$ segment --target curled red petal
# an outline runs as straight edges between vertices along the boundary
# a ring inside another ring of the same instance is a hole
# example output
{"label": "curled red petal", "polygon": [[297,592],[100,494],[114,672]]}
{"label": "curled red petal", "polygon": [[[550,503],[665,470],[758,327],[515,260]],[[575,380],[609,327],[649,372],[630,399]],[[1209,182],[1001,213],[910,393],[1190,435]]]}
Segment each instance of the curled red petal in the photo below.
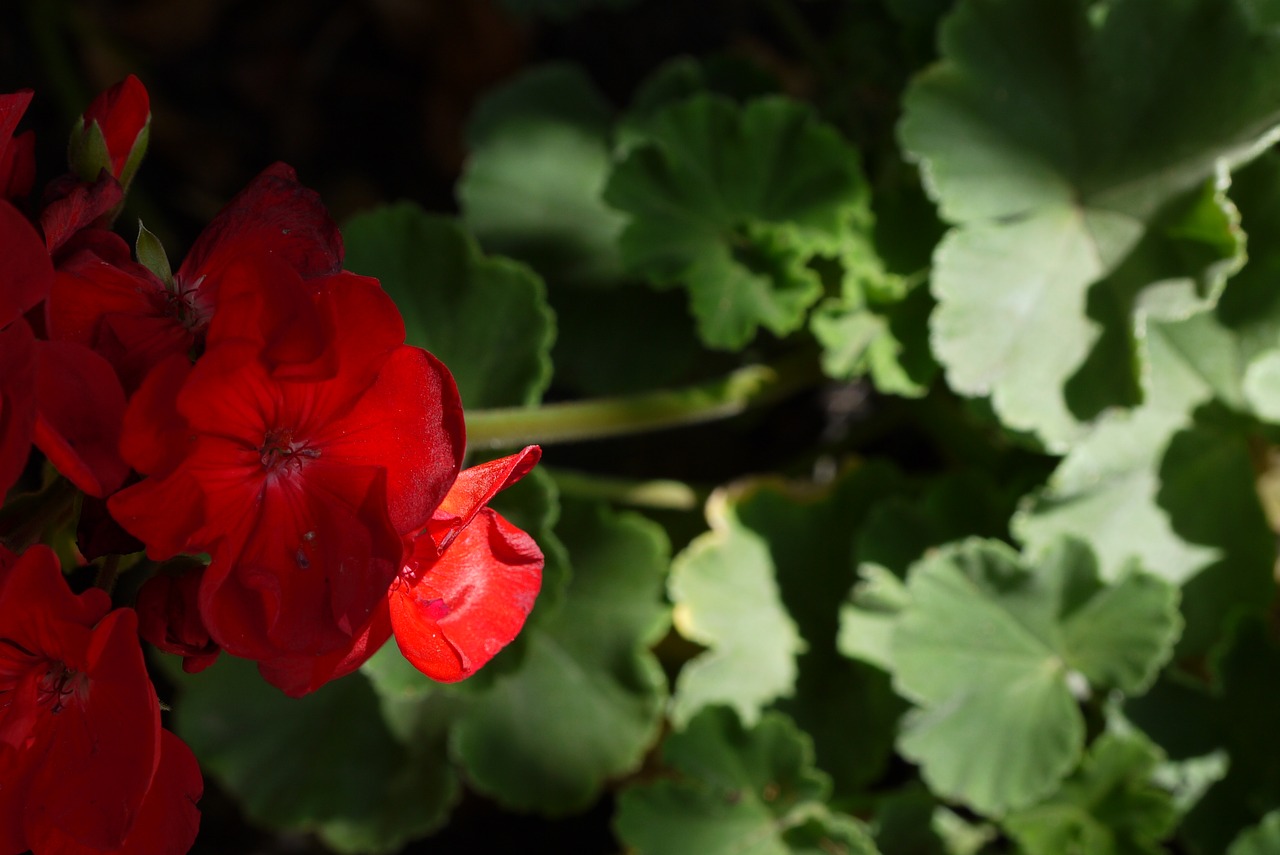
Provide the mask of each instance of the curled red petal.
{"label": "curled red petal", "polygon": [[407,659],[429,677],[444,682],[458,681],[474,673],[517,636],[534,604],[541,582],[543,555],[531,537],[486,507],[457,535],[450,548],[431,565],[408,568],[389,594],[389,608],[396,642]]}
{"label": "curled red petal", "polygon": [[182,656],[184,671],[195,674],[217,659],[220,648],[212,639],[199,611],[198,599],[204,566],[192,559],[182,559],[164,567],[140,586],[134,606],[139,618],[139,635],[162,651]]}
{"label": "curled red petal", "polygon": [[[542,454],[539,446],[528,446],[517,453],[463,470],[434,514],[428,529],[438,554],[445,551],[456,536],[496,494],[522,479],[536,465]],[[421,539],[415,544],[415,549],[428,545],[425,540]]]}

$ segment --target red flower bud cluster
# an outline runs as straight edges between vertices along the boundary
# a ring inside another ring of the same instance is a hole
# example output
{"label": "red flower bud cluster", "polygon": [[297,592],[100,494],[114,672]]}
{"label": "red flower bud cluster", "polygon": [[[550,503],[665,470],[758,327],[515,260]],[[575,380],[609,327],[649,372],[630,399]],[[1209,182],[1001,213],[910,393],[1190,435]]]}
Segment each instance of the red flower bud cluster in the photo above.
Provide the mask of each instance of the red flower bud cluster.
{"label": "red flower bud cluster", "polygon": [[519,633],[539,591],[543,557],[533,540],[486,505],[538,461],[537,447],[463,471],[464,421],[458,392],[449,371],[431,353],[404,344],[404,321],[377,281],[344,270],[341,234],[318,198],[284,163],[269,167],[214,217],[175,271],[155,236],[142,229],[134,252],[110,227],[147,143],[151,116],[146,89],[131,77],[95,100],[72,133],[69,173],[49,184],[39,205],[32,203],[34,167],[29,135],[14,135],[32,94],[0,95],[0,336],[0,495],[19,484],[33,444],[59,474],[84,493],[80,549],[85,559],[144,547],[152,575],[138,589],[134,608],[115,609],[103,589],[72,596],[50,551],[36,545],[0,568],[0,851],[183,853],[198,822],[199,773],[185,745],[163,730],[136,633],[199,672],[224,651],[257,661],[265,678],[297,696],[355,669],[393,635],[407,658],[434,680],[461,680],[483,665]]}

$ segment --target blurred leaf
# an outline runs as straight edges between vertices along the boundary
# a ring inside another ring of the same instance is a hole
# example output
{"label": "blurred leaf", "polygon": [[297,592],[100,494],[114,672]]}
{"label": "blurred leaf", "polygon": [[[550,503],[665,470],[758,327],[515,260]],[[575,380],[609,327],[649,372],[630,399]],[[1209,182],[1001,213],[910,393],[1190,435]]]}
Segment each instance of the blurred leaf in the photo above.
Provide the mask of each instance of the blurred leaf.
{"label": "blurred leaf", "polygon": [[1162,752],[1136,730],[1122,735],[1106,731],[1094,742],[1079,769],[1064,782],[1060,790],[1044,802],[1011,814],[1002,824],[1026,855],[1059,855],[1070,851],[1095,855],[1161,855],[1165,850],[1160,844],[1175,828],[1180,815],[1169,792],[1152,783],[1152,776],[1162,758]]}
{"label": "blurred leaf", "polygon": [[345,226],[346,263],[350,270],[380,279],[384,288],[395,300],[406,320],[406,343],[423,347],[441,359],[453,373],[466,408],[485,408],[536,404],[550,381],[552,369],[549,355],[555,332],[554,317],[547,306],[542,281],[523,265],[504,259],[483,257],[471,238],[449,218],[428,214],[411,202],[402,202],[352,218]]}
{"label": "blurred leaf", "polygon": [[[1096,561],[1084,543],[1060,540],[1028,565],[1002,543],[973,540],[939,550],[913,566],[907,582],[910,603],[896,622],[891,653],[895,688],[922,708],[906,719],[899,741],[901,753],[922,764],[922,774],[936,794],[962,801],[991,816],[1027,806],[1049,794],[1078,761],[1084,738],[1083,719],[1073,695],[1092,687],[1140,694],[1169,655],[1178,633],[1177,590],[1158,578],[1133,571],[1108,587],[1098,582]],[[973,763],[972,745],[983,745],[985,762]]]}
{"label": "blurred leaf", "polygon": [[473,693],[452,734],[452,752],[476,788],[510,808],[560,814],[586,807],[596,798],[603,781],[635,769],[656,737],[666,696],[666,680],[648,648],[666,632],[669,616],[660,596],[670,548],[660,527],[635,514],[615,514],[597,505],[566,502],[556,531],[566,545],[573,573],[559,611],[524,631],[524,653],[518,669],[496,675],[491,684]]}
{"label": "blurred leaf", "polygon": [[1224,166],[1245,161],[1263,149],[1280,117],[1280,49],[1260,34],[1240,2],[1213,0],[1116,0],[1103,4],[1069,0],[1028,2],[961,2],[941,27],[942,62],[920,75],[907,94],[900,134],[905,149],[918,159],[944,218],[955,225],[935,254],[933,344],[953,388],[968,395],[990,395],[1004,423],[1017,430],[1035,430],[1053,449],[1064,449],[1081,437],[1082,424],[1112,404],[1133,404],[1135,376],[1115,371],[1141,338],[1146,318],[1175,320],[1214,301],[1222,276],[1240,261],[1228,203],[1206,183]]}
{"label": "blurred leaf", "polygon": [[487,250],[524,260],[546,277],[553,288],[562,283],[610,283],[622,277],[617,245],[625,218],[604,203],[601,195],[611,167],[610,137],[613,111],[580,67],[561,64],[538,66],[491,92],[477,107],[468,126],[467,139],[471,152],[457,189],[463,220]]}
{"label": "blurred leaf", "polygon": [[802,104],[777,97],[761,98],[741,108],[721,96],[697,95],[659,110],[650,123],[651,140],[631,149],[615,170],[604,193],[607,202],[631,216],[620,241],[625,266],[659,287],[685,285],[705,344],[730,351],[749,343],[761,325],[781,337],[801,327],[808,308],[822,295],[822,282],[808,264],[818,254],[831,254],[852,209],[865,208],[868,194],[859,169],[857,152]]}
{"label": "blurred leaf", "polygon": [[205,769],[239,800],[254,822],[280,830],[317,832],[332,848],[342,852],[392,852],[442,823],[458,794],[458,783],[445,754],[443,722],[433,729],[417,727],[412,742],[401,744],[384,723],[377,697],[360,674],[340,679],[301,699],[291,699],[261,679],[252,662],[223,655],[215,665],[196,676],[177,677],[183,693],[173,721],[175,731],[189,744]]}
{"label": "blurred leaf", "polygon": [[768,713],[751,729],[745,731],[732,711],[722,707],[702,710],[683,732],[673,733],[664,744],[663,761],[681,775],[679,779],[634,786],[621,793],[615,824],[619,838],[639,855],[786,855],[790,853],[868,855],[877,851],[869,836],[854,818],[830,811],[824,803],[830,788],[828,778],[813,766],[812,748],[802,732],[781,714]]}
{"label": "blurred leaf", "polygon": [[1227,855],[1272,855],[1280,851],[1280,809],[1267,814],[1258,825],[1243,832],[1235,840],[1227,851]]}

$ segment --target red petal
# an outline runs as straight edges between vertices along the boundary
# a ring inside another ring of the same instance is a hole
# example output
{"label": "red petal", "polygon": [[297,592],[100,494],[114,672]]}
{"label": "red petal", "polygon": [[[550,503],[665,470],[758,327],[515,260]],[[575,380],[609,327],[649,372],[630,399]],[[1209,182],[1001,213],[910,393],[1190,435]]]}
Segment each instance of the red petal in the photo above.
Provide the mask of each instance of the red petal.
{"label": "red petal", "polygon": [[4,328],[0,328],[0,364],[5,368],[0,373],[0,501],[21,475],[29,456],[36,411],[35,373],[35,340],[26,321],[19,320]]}
{"label": "red petal", "polygon": [[286,262],[305,278],[334,273],[341,269],[343,255],[341,237],[337,226],[326,210],[318,194],[298,183],[293,169],[281,162],[267,168],[225,207],[199,236],[177,273],[179,281],[193,282],[202,276],[219,276],[224,268],[237,258],[259,254],[272,255]]}
{"label": "red petal", "polygon": [[[449,550],[411,582],[404,578],[392,590],[389,601],[392,624],[397,643],[407,659],[428,676],[444,683],[464,679],[485,664],[518,634],[533,606],[540,587],[543,556],[533,539],[486,507],[458,534]],[[416,568],[409,567],[405,573],[412,576]]]}
{"label": "red petal", "polygon": [[0,258],[4,258],[4,274],[3,285],[0,289],[0,328],[7,326],[46,297],[53,283],[53,267],[48,253],[36,230],[16,208],[8,202],[0,200]]}
{"label": "red petal", "polygon": [[302,654],[319,655],[347,647],[369,619],[401,566],[402,543],[386,517],[385,474],[381,469],[329,463],[322,458],[308,463],[304,471],[269,481],[255,526],[241,550],[220,549],[207,570],[201,593],[201,611],[212,636],[231,654],[259,660]]}
{"label": "red petal", "polygon": [[276,379],[319,380],[331,377],[337,372],[338,356],[332,343],[336,335],[334,319],[317,309],[299,274],[283,260],[264,255],[230,263],[218,286],[217,304],[207,335],[207,346],[211,348],[222,342],[235,339],[256,345],[269,372]]}
{"label": "red petal", "polygon": [[0,143],[0,199],[25,200],[30,194],[35,182],[36,173],[35,156],[35,134],[29,131],[12,139],[7,146]]}
{"label": "red petal", "polygon": [[124,194],[120,184],[104,170],[93,185],[77,181],[67,186],[50,185],[49,191],[55,196],[45,207],[40,216],[40,224],[45,237],[45,243],[50,254],[55,253],[78,232],[89,227],[101,217],[121,203]]}
{"label": "red petal", "polygon": [[259,671],[263,678],[291,697],[301,697],[318,689],[330,681],[352,673],[380,649],[392,635],[387,599],[383,596],[365,628],[353,638],[349,647],[319,656],[283,657],[259,662]]}
{"label": "red petal", "polygon": [[123,483],[129,468],[120,456],[118,449],[125,408],[124,394],[114,371],[105,359],[85,347],[68,342],[39,342],[36,348],[37,364],[37,417],[32,439],[59,471],[87,494],[102,497],[114,491]]}
{"label": "red petal", "polygon": [[393,525],[403,535],[421,528],[448,491],[457,476],[464,451],[465,439],[461,402],[451,375],[439,360],[422,349],[401,346],[387,360],[375,382],[344,417],[316,425],[310,434],[326,455],[347,463],[384,467],[388,474],[388,505]]}
{"label": "red petal", "polygon": [[[469,468],[461,472],[429,523],[429,530],[437,553],[444,552],[456,536],[496,494],[522,479],[539,462],[541,451],[539,446],[528,446],[518,453]],[[420,539],[415,548],[426,543]]]}

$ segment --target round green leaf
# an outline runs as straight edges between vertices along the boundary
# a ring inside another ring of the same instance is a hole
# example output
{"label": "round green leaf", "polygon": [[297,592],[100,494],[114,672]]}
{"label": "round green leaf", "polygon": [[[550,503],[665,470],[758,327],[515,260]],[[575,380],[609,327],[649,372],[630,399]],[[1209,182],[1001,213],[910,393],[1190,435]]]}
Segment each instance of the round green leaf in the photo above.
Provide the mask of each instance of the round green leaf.
{"label": "round green leaf", "polygon": [[552,369],[549,355],[554,337],[554,317],[546,303],[543,284],[537,275],[515,261],[483,257],[472,239],[449,218],[429,214],[413,203],[402,202],[352,218],[345,226],[346,264],[354,272],[377,277],[398,305],[405,319],[407,344],[423,347],[441,359],[453,373],[466,407],[487,408],[537,404],[550,379]]}
{"label": "round green leaf", "polygon": [[681,284],[687,288],[702,339],[708,346],[732,351],[748,343],[761,326],[780,336],[800,328],[808,308],[822,295],[821,280],[807,264],[818,253],[830,253],[845,224],[848,210],[868,204],[856,152],[801,104],[778,97],[760,98],[741,108],[723,97],[701,94],[662,108],[647,123],[649,139],[631,149],[615,170],[605,190],[605,201],[631,216],[620,241],[626,267],[659,287]]}
{"label": "round green leaf", "polygon": [[[1108,587],[1099,583],[1095,559],[1081,541],[1059,541],[1029,565],[1004,544],[974,540],[943,549],[913,566],[906,585],[910,601],[896,622],[890,655],[896,689],[922,707],[907,719],[898,744],[901,752],[922,764],[922,774],[937,794],[962,800],[992,816],[1031,804],[1052,792],[1079,759],[1085,728],[1074,694],[1094,688],[1140,692],[1170,654],[1180,626],[1176,589],[1159,579],[1135,573]],[[972,746],[982,745],[984,762],[974,762]]]}

